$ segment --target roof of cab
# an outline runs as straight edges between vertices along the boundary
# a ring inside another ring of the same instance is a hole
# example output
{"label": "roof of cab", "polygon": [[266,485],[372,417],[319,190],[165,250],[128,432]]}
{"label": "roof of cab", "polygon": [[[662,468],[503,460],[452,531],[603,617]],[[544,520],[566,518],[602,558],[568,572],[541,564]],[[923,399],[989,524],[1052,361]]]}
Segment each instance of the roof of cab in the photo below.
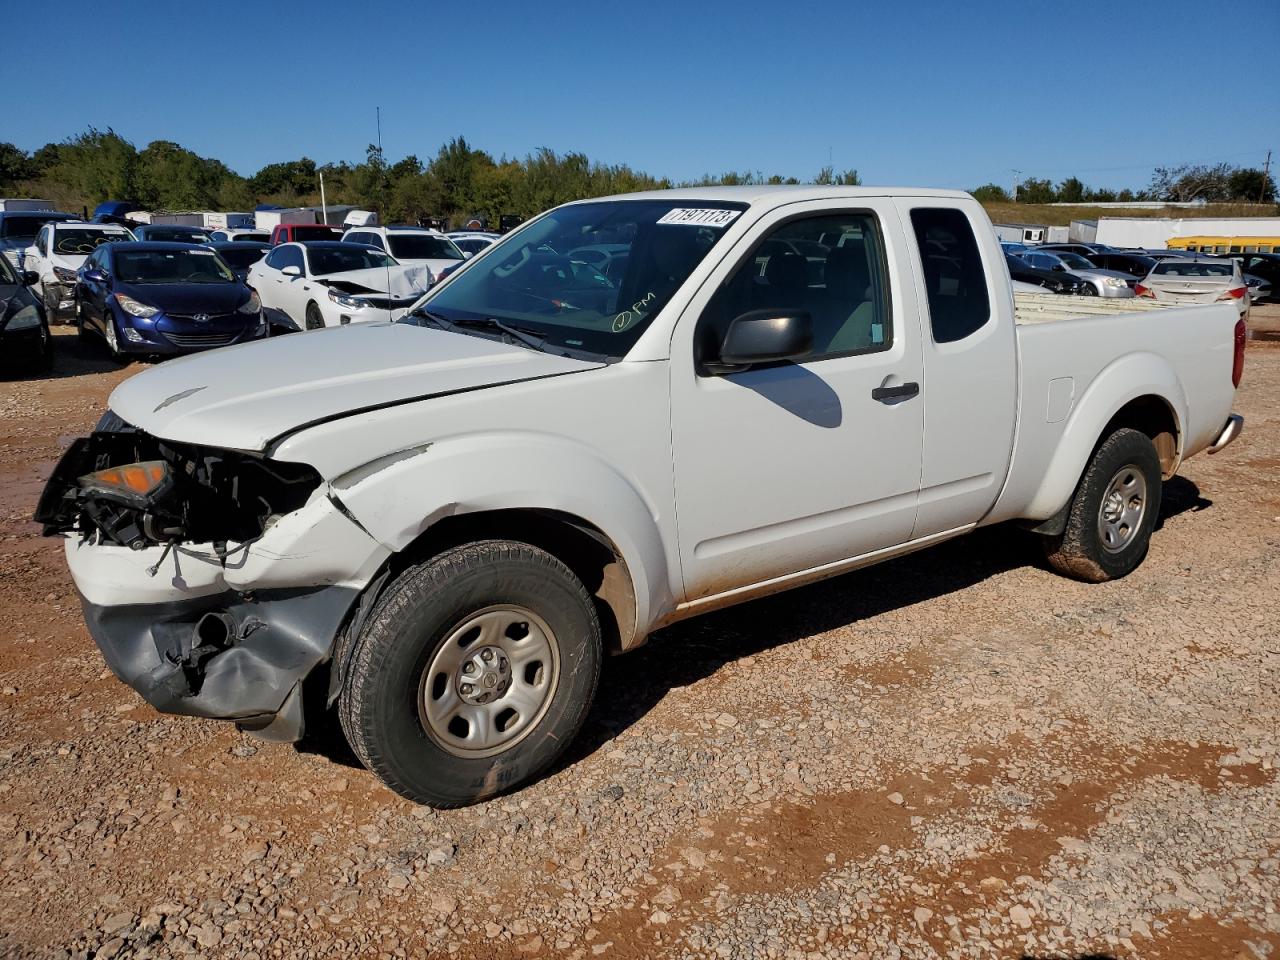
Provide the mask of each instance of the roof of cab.
{"label": "roof of cab", "polygon": [[887,186],[789,185],[763,185],[685,187],[594,198],[575,202],[586,203],[607,200],[655,200],[670,201],[707,200],[772,205],[805,201],[848,198],[859,199],[890,196],[942,198],[956,200],[973,198],[962,190]]}

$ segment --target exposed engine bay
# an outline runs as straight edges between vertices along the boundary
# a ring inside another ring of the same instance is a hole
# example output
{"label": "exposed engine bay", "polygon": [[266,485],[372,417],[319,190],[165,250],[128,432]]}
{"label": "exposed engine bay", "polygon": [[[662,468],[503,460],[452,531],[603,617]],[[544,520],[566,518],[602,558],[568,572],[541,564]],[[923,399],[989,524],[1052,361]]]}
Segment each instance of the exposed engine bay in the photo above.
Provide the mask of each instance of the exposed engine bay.
{"label": "exposed engine bay", "polygon": [[321,478],[309,465],[274,461],[251,454],[153,438],[108,412],[90,436],[75,440],[60,460],[42,496],[35,515],[46,535],[78,531],[85,537],[134,549],[185,542],[221,544],[248,542],[259,538],[276,518],[302,507],[320,484]]}

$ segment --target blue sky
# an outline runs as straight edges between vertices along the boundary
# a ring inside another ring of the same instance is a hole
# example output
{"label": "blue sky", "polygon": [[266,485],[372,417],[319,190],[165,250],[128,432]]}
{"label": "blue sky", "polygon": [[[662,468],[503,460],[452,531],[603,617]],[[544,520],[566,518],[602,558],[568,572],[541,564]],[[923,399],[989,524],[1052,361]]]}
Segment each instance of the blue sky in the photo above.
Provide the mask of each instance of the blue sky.
{"label": "blue sky", "polygon": [[390,161],[413,152],[425,160],[455,134],[492,153],[520,156],[543,145],[681,180],[731,169],[810,177],[827,163],[860,170],[864,181],[969,188],[992,180],[1008,185],[1015,171],[1058,180],[1073,173],[1097,186],[1144,186],[1155,164],[1222,161],[1260,166],[1268,147],[1280,149],[1280,99],[1274,79],[1280,20],[1266,4],[1243,7],[1164,0],[1159,5],[1014,2],[804,2],[800,0],[612,3],[472,1],[456,3],[360,0],[79,3],[56,4],[13,4],[6,12],[7,51],[0,61],[0,85],[11,93],[0,136],[28,150],[94,126],[111,127],[141,147],[153,139],[171,139],[247,174],[269,162],[308,156],[320,162],[360,160],[375,135],[375,106],[381,106],[383,146]]}

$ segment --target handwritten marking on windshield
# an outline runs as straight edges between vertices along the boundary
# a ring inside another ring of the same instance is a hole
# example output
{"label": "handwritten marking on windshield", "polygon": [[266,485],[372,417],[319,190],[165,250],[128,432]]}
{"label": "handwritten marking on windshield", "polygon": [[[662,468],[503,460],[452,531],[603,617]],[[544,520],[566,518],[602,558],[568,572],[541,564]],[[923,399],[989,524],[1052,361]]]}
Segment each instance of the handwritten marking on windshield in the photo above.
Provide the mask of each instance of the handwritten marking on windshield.
{"label": "handwritten marking on windshield", "polygon": [[641,299],[632,304],[631,309],[618,313],[612,324],[613,332],[618,333],[623,331],[638,317],[643,314],[645,308],[656,299],[656,293],[650,292]]}

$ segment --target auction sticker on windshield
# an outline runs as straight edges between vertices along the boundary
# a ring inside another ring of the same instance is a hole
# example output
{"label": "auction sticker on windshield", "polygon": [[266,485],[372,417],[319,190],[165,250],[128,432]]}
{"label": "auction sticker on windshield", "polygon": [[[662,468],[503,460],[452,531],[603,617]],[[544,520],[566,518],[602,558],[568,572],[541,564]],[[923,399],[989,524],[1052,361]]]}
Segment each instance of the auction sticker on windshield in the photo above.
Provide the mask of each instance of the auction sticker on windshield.
{"label": "auction sticker on windshield", "polygon": [[740,215],[741,211],[724,209],[680,208],[674,208],[657,220],[657,224],[682,224],[720,228],[725,227]]}

